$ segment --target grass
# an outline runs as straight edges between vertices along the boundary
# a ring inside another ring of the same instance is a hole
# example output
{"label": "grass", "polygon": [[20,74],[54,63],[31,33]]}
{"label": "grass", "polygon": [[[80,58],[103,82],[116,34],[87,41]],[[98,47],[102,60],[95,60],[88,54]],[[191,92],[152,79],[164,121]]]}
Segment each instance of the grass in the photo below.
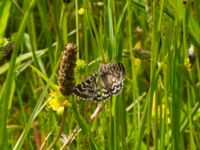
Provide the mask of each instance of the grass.
{"label": "grass", "polygon": [[[0,38],[7,38],[15,43],[11,58],[7,61],[0,52],[0,134],[0,149],[40,149],[41,146],[45,149],[62,149],[63,144],[59,135],[63,132],[63,138],[74,134],[75,139],[66,145],[72,149],[156,149],[160,150],[167,149],[181,150],[186,149],[200,149],[199,98],[200,81],[199,59],[200,39],[200,16],[199,11],[200,1],[177,1],[166,0],[143,1],[129,0],[125,1],[111,0],[104,1],[90,0],[79,1],[73,0],[68,3],[61,1],[14,1],[0,0]],[[75,73],[76,83],[83,81],[91,73],[97,70],[100,63],[108,63],[120,61],[126,66],[126,76],[123,91],[120,95],[111,97],[107,103],[103,104],[100,113],[91,121],[87,121],[99,105],[90,101],[83,101],[72,95],[66,97],[70,105],[66,108],[61,116],[48,107],[48,99],[58,80],[58,71],[60,63],[62,50],[66,44],[72,42],[79,46],[78,59],[83,60],[77,67]],[[194,54],[189,54],[188,50],[194,48]],[[191,59],[194,55],[196,59],[193,64]],[[84,9],[83,15],[80,11],[80,7]]]}

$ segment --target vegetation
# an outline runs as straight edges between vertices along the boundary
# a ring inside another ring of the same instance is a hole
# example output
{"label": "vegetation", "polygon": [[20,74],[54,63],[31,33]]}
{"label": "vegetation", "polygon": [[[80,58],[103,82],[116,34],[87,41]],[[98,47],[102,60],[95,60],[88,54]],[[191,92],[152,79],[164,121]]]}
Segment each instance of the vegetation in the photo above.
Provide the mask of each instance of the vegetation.
{"label": "vegetation", "polygon": [[[51,1],[37,0],[26,0],[22,1],[16,0],[0,0],[0,109],[0,149],[63,149],[67,146],[71,149],[104,149],[108,150],[123,149],[157,149],[161,150],[166,149],[182,150],[187,149],[200,149],[200,72],[199,65],[200,33],[200,1],[194,0],[120,0],[106,0],[102,1],[94,0],[57,0]],[[126,67],[126,76],[122,93],[116,96],[111,96],[105,103],[98,103],[83,100],[71,94],[64,97],[58,89],[59,71],[63,48],[69,43],[73,43],[78,46],[76,66],[74,73],[76,84],[82,82],[92,73],[96,71],[101,63],[107,63],[122,62]]]}

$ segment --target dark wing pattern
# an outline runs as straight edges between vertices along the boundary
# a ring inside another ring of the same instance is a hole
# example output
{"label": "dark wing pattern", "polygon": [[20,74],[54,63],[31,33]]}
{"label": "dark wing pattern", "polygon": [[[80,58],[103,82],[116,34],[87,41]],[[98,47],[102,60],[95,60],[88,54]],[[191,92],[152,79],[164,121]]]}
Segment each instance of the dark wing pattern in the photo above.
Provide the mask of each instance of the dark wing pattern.
{"label": "dark wing pattern", "polygon": [[88,99],[94,99],[97,95],[97,89],[98,81],[97,74],[96,72],[92,74],[91,74],[86,80],[78,84],[74,87],[73,92],[75,95],[81,97],[79,98]]}
{"label": "dark wing pattern", "polygon": [[99,73],[103,82],[103,86],[104,90],[105,90],[109,91],[110,95],[114,95],[118,94],[122,91],[123,87],[123,82],[125,78],[125,69],[124,65],[120,62],[116,62],[118,63],[110,64],[101,64],[99,68]]}
{"label": "dark wing pattern", "polygon": [[[92,74],[84,81],[80,83],[74,87],[73,91],[76,96],[78,96],[83,99],[90,99],[95,101],[99,101],[107,99],[112,95],[116,95],[120,93],[122,91],[123,87],[123,81],[125,78],[125,69],[124,65],[120,62],[116,62],[118,63],[108,64],[101,64],[98,71],[98,74],[96,73],[96,72]],[[98,80],[98,75],[99,74],[100,80]]]}

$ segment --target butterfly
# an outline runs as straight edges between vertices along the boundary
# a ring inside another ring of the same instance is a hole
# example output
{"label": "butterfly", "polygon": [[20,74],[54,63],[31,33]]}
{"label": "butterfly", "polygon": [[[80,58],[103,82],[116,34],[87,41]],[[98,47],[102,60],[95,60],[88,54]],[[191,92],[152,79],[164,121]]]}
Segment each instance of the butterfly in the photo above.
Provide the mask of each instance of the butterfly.
{"label": "butterfly", "polygon": [[126,74],[125,67],[121,62],[117,62],[117,63],[104,64],[100,64],[98,71],[93,73],[84,81],[76,85],[73,89],[73,93],[77,96],[83,99],[88,99],[96,101],[99,101],[108,99],[110,96],[119,94],[122,91],[123,87],[123,83]]}

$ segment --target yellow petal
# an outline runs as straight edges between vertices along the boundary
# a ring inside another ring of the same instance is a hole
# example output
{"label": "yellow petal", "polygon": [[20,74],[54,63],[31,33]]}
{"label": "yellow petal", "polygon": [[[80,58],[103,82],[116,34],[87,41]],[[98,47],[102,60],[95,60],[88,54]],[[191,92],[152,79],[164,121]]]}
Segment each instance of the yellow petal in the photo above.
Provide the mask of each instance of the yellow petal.
{"label": "yellow petal", "polygon": [[79,16],[80,15],[83,15],[84,13],[84,9],[82,8],[81,7],[78,11]]}

